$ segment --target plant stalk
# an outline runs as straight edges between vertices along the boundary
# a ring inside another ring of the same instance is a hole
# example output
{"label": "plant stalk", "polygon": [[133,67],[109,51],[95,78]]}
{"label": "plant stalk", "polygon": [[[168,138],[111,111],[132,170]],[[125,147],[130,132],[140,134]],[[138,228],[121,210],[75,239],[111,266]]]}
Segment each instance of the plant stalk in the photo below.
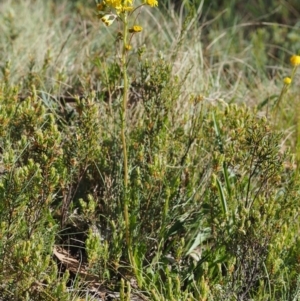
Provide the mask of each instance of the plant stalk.
{"label": "plant stalk", "polygon": [[128,25],[127,14],[125,11],[123,18],[123,45],[121,61],[122,67],[124,87],[123,90],[123,98],[121,108],[121,136],[123,151],[123,158],[124,180],[124,199],[123,210],[125,225],[125,232],[126,242],[129,252],[130,260],[132,260],[131,244],[131,240],[129,228],[128,198],[128,159],[126,137],[126,129],[127,125],[126,121],[128,97],[128,86],[127,63],[127,51],[126,47],[128,38]]}

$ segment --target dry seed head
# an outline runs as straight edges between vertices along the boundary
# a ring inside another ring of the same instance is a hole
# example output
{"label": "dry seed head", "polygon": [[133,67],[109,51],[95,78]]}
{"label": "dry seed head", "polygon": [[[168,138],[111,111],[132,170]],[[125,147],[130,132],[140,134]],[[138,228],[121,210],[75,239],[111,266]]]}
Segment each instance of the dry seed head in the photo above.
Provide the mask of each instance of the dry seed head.
{"label": "dry seed head", "polygon": [[98,3],[97,6],[97,10],[100,11],[104,11],[106,7],[104,3],[102,2],[103,3]]}

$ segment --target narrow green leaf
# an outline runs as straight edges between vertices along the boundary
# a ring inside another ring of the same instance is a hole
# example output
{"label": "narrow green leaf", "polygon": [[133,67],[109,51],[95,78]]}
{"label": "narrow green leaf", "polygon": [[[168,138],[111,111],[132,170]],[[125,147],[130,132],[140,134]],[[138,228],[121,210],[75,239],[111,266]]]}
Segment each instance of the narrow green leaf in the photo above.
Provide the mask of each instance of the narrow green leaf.
{"label": "narrow green leaf", "polygon": [[220,182],[218,178],[217,180],[217,184],[219,193],[221,198],[221,202],[224,215],[227,216],[228,211],[226,198],[225,196],[221,182]]}

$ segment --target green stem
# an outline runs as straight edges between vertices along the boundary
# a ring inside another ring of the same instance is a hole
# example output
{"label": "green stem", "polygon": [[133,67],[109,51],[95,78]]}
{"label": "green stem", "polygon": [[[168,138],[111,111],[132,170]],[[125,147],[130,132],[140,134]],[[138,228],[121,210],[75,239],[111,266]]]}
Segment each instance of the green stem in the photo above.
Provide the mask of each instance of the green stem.
{"label": "green stem", "polygon": [[131,242],[129,221],[128,202],[128,159],[126,139],[126,121],[128,97],[128,86],[127,63],[127,51],[126,47],[128,38],[128,26],[127,13],[124,13],[123,24],[123,45],[121,62],[122,66],[123,78],[124,86],[123,95],[123,99],[121,107],[121,137],[123,149],[123,158],[124,180],[124,196],[123,215],[124,213],[126,243],[129,251],[130,259],[132,262]]}
{"label": "green stem", "polygon": [[128,101],[129,87],[127,69],[127,54],[129,49],[127,48],[130,41],[128,34],[128,14],[129,13],[125,12],[122,19],[123,23],[123,47],[122,51],[121,64],[123,75],[124,88],[123,93],[123,99],[121,107],[121,136],[123,148],[123,153],[124,185],[124,197],[123,210],[125,225],[125,234],[127,249],[131,266],[133,269],[139,285],[141,288],[143,282],[140,276],[139,269],[134,256],[132,245],[132,240],[130,230],[129,214],[128,205],[129,199],[128,186],[129,182],[128,175],[128,159],[126,139],[127,117],[126,119]]}
{"label": "green stem", "polygon": [[121,132],[123,148],[124,164],[124,183],[125,191],[127,191],[128,181],[128,159],[127,155],[126,136],[126,113],[128,98],[128,86],[127,65],[127,59],[126,61],[127,55],[126,45],[127,43],[127,36],[128,26],[127,15],[125,12],[124,19],[123,45],[122,54],[122,67],[124,86],[123,95],[123,99],[121,113],[121,119],[122,117],[121,124]]}
{"label": "green stem", "polygon": [[[289,85],[285,83],[281,91],[280,95],[277,100],[275,104],[275,120],[277,123],[277,115],[279,108],[281,102],[285,95],[288,91],[289,89]],[[295,66],[292,71],[290,78],[291,78],[291,83],[293,83],[294,78],[297,68],[297,66]]]}

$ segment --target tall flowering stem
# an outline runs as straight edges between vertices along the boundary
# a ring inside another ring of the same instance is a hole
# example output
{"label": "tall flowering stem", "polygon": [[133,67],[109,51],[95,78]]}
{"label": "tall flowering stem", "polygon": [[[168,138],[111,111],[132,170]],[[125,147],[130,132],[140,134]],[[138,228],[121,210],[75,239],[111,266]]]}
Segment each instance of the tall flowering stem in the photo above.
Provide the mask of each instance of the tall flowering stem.
{"label": "tall flowering stem", "polygon": [[127,67],[127,63],[128,53],[131,49],[130,42],[134,34],[142,31],[142,27],[135,24],[129,28],[129,22],[130,16],[132,16],[137,9],[144,5],[148,5],[152,7],[159,5],[157,0],[144,0],[144,2],[138,6],[134,8],[134,0],[104,0],[97,4],[98,16],[106,26],[110,26],[116,20],[120,21],[123,28],[122,39],[121,59],[120,63],[123,77],[123,96],[120,108],[121,124],[121,137],[123,152],[123,169],[124,175],[123,180],[124,188],[123,211],[125,226],[125,233],[127,249],[129,254],[129,259],[137,278],[139,285],[141,285],[141,281],[138,275],[137,266],[134,259],[132,247],[132,239],[130,231],[129,212],[129,182],[128,159],[126,133],[127,125],[127,111],[129,91],[129,85]]}
{"label": "tall flowering stem", "polygon": [[[275,124],[277,124],[278,111],[279,113],[280,111],[280,105],[283,100],[284,97],[287,93],[292,83],[293,83],[296,72],[300,65],[300,56],[298,55],[292,55],[290,58],[290,62],[293,68],[289,76],[285,77],[283,80],[283,86],[281,90],[281,92],[277,100],[274,105],[274,110]],[[299,110],[300,109],[296,108],[296,139],[295,149],[296,157],[297,172],[299,175],[300,171],[300,125],[299,114],[297,114]],[[282,111],[282,114],[284,114],[284,111]]]}
{"label": "tall flowering stem", "polygon": [[126,11],[123,15],[123,42],[121,62],[122,67],[123,79],[123,98],[121,110],[121,135],[123,150],[123,158],[124,180],[124,207],[123,207],[126,232],[126,240],[127,246],[130,251],[131,248],[131,238],[129,228],[129,224],[128,201],[128,159],[126,137],[126,113],[127,108],[129,87],[128,86],[127,61],[127,56],[128,42],[127,44],[128,36],[128,14]]}
{"label": "tall flowering stem", "polygon": [[292,55],[290,58],[290,62],[293,67],[291,74],[289,77],[285,77],[283,80],[284,85],[283,86],[280,94],[274,106],[275,108],[275,119],[276,119],[279,107],[284,97],[284,96],[288,91],[291,84],[292,83],[298,67],[300,66],[300,56],[298,55]]}
{"label": "tall flowering stem", "polygon": [[[297,172],[299,175],[300,171],[300,123],[298,115],[297,116],[296,136],[297,137],[296,144],[296,156]],[[292,55],[290,58],[290,62],[293,67],[293,69],[291,75],[291,82],[292,82],[296,73],[296,72],[300,65],[300,56],[298,55]],[[299,112],[299,108],[295,109]]]}
{"label": "tall flowering stem", "polygon": [[121,137],[123,152],[123,170],[124,174],[123,179],[124,192],[123,205],[123,214],[125,225],[125,233],[126,243],[129,254],[130,261],[133,266],[133,256],[132,251],[130,230],[128,202],[128,185],[129,181],[128,168],[128,158],[126,136],[126,131],[127,125],[126,121],[129,86],[128,82],[127,65],[127,57],[129,49],[128,40],[128,17],[133,8],[133,0],[105,0],[97,4],[98,15],[101,20],[106,26],[110,26],[116,19],[119,20],[123,29],[122,38],[121,60],[120,61],[123,79],[123,98],[120,106],[121,128]]}

